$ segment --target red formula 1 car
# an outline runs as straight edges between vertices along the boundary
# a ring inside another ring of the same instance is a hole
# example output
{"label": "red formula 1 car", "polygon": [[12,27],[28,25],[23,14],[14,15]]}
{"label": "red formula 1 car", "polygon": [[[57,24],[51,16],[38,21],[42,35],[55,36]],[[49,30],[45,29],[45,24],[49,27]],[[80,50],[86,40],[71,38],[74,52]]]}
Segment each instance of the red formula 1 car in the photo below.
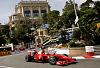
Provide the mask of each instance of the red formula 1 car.
{"label": "red formula 1 car", "polygon": [[32,51],[28,51],[28,55],[26,55],[25,60],[28,62],[34,60],[36,62],[43,62],[43,63],[47,62],[52,65],[67,65],[72,63],[76,63],[77,62],[76,59],[72,58],[65,54],[55,54],[57,53],[51,54],[45,54],[44,50],[39,51],[41,52]]}
{"label": "red formula 1 car", "polygon": [[59,65],[67,65],[72,63],[76,63],[77,62],[76,59],[69,57],[67,56],[69,55],[63,54],[54,54],[52,57],[50,54],[49,63],[52,65],[56,64]]}

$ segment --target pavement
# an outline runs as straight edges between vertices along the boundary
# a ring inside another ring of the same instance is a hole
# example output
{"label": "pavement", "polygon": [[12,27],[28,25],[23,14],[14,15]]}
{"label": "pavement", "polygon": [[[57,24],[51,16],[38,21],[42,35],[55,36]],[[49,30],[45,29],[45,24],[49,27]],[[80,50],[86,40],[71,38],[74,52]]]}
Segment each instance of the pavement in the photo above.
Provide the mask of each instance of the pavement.
{"label": "pavement", "polygon": [[39,63],[29,62],[25,62],[25,59],[24,58],[26,54],[25,55],[26,51],[25,53],[21,53],[16,55],[9,56],[2,58],[0,58],[0,68],[100,68],[100,59],[85,59],[79,60],[81,59],[77,60],[79,62],[75,64],[70,64],[66,66],[50,65],[49,63]]}

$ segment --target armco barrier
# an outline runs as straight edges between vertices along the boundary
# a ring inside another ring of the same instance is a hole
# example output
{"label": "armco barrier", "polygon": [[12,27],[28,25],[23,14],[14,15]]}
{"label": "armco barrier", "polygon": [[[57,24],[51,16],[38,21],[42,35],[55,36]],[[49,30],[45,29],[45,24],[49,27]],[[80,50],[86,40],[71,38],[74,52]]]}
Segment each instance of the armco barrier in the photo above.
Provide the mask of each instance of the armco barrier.
{"label": "armco barrier", "polygon": [[95,55],[100,55],[100,45],[96,45],[95,47],[94,45],[94,51]]}

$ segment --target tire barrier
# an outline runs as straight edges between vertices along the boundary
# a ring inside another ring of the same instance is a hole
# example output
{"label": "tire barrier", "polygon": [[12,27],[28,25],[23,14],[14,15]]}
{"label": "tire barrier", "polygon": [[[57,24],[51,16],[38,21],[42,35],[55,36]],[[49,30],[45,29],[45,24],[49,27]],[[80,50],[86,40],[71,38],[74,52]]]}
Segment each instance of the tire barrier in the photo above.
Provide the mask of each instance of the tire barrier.
{"label": "tire barrier", "polygon": [[0,47],[0,57],[3,56],[11,55],[11,47]]}
{"label": "tire barrier", "polygon": [[11,51],[7,51],[3,50],[5,51],[0,51],[0,56],[4,56],[11,55]]}

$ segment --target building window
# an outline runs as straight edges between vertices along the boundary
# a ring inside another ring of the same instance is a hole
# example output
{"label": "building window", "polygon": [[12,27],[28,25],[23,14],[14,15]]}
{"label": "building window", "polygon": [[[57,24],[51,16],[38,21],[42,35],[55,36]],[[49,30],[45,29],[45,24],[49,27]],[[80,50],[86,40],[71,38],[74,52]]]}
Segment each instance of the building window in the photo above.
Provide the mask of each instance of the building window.
{"label": "building window", "polygon": [[39,11],[37,10],[33,10],[33,17],[38,17],[39,15]]}
{"label": "building window", "polygon": [[48,13],[47,12],[46,10],[41,10],[41,15],[43,16],[44,13]]}
{"label": "building window", "polygon": [[31,15],[30,10],[25,10],[24,13],[25,18],[26,17],[30,17]]}
{"label": "building window", "polygon": [[46,10],[41,10],[41,13],[46,13]]}

